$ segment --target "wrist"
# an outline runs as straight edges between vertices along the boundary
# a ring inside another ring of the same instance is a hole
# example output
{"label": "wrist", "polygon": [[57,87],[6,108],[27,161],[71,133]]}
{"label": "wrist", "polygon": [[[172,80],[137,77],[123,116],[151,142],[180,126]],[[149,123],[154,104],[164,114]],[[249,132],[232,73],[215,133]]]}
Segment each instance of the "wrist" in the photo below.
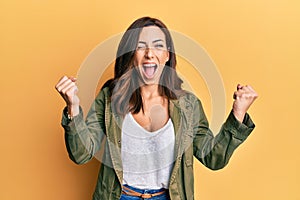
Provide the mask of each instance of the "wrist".
{"label": "wrist", "polygon": [[71,119],[77,115],[78,115],[80,111],[79,106],[80,105],[67,105],[67,109],[68,113],[66,114],[68,114],[68,118]]}
{"label": "wrist", "polygon": [[233,113],[236,119],[242,123],[243,123],[244,118],[246,114],[246,112],[233,110]]}

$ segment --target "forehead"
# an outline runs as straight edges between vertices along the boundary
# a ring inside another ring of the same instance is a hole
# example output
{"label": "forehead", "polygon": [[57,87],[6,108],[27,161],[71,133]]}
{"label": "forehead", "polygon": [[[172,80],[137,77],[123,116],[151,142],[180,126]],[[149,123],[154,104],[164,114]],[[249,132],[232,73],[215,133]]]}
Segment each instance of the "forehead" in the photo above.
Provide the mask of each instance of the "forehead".
{"label": "forehead", "polygon": [[159,27],[155,26],[150,26],[148,27],[144,27],[141,32],[139,37],[139,41],[147,41],[145,42],[149,41],[150,42],[155,40],[160,39],[164,41],[165,41],[165,35],[164,33]]}

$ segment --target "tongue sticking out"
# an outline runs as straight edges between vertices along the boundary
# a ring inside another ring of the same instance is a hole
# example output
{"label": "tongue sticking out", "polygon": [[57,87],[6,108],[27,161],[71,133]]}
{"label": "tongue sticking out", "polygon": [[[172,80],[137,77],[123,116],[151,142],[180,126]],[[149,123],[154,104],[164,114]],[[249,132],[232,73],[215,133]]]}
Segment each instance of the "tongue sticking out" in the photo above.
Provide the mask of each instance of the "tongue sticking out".
{"label": "tongue sticking out", "polygon": [[150,78],[151,77],[154,75],[155,71],[155,67],[154,66],[152,67],[144,67],[144,69],[146,76]]}

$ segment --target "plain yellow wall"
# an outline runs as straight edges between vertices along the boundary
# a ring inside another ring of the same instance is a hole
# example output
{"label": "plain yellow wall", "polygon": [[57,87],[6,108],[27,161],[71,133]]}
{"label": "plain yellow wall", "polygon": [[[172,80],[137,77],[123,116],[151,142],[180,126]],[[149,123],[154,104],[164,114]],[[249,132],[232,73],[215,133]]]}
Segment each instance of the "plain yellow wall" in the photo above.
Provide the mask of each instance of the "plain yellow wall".
{"label": "plain yellow wall", "polygon": [[[99,162],[95,159],[86,165],[78,166],[72,163],[68,158],[64,144],[63,131],[60,125],[61,111],[65,104],[53,88],[57,81],[63,74],[76,75],[82,62],[94,47],[111,36],[125,30],[136,18],[147,15],[160,18],[172,29],[188,35],[204,47],[217,65],[223,79],[227,96],[226,111],[230,111],[232,101],[231,97],[237,83],[250,84],[256,89],[260,96],[249,111],[257,127],[245,143],[236,151],[227,167],[217,172],[210,171],[197,162],[195,164],[196,184],[195,182],[196,200],[211,200],[220,199],[227,200],[278,199],[300,200],[300,155],[299,144],[300,138],[299,127],[300,77],[299,61],[300,33],[300,2],[295,0],[242,0],[198,1],[194,0],[176,1],[172,0],[160,1],[104,1],[30,0],[26,1],[2,0],[0,4],[0,75],[1,108],[0,169],[0,200],[26,199],[31,200],[43,199],[48,200],[58,199],[65,200],[75,200],[90,199],[96,183]],[[207,91],[203,91],[199,96],[202,100],[208,116],[212,115],[210,101]],[[184,72],[184,63],[182,59],[178,70]],[[193,85],[198,84],[191,73],[190,78]]]}

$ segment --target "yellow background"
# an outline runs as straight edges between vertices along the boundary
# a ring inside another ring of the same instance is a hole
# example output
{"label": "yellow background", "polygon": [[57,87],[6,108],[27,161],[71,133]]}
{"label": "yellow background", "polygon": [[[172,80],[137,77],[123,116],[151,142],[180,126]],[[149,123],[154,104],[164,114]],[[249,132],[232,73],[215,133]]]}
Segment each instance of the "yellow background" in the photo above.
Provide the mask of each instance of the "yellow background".
{"label": "yellow background", "polygon": [[[300,73],[299,65],[300,29],[300,3],[296,0],[259,0],[181,1],[168,0],[162,1],[105,1],[30,0],[24,1],[4,0],[0,1],[0,75],[1,109],[0,120],[1,124],[0,151],[0,200],[26,199],[31,200],[43,199],[47,200],[60,199],[75,200],[90,199],[96,183],[99,162],[95,159],[86,165],[78,166],[72,163],[68,158],[64,144],[63,131],[60,125],[61,111],[65,104],[53,87],[62,75],[76,75],[80,65],[94,47],[111,36],[125,30],[136,18],[147,15],[160,18],[172,29],[188,35],[204,47],[217,65],[223,79],[227,96],[226,111],[229,112],[232,102],[231,97],[237,83],[250,84],[256,89],[260,96],[249,111],[257,127],[245,143],[236,151],[227,167],[219,171],[210,171],[197,162],[195,166],[196,184],[195,182],[196,200],[213,200],[218,199],[229,200],[276,199],[300,200],[300,174],[300,166],[299,99]],[[209,117],[211,109],[210,101],[205,85],[203,94],[199,93]],[[191,73],[187,75],[193,84],[198,84]],[[184,63],[181,59],[178,71],[184,72]]]}

